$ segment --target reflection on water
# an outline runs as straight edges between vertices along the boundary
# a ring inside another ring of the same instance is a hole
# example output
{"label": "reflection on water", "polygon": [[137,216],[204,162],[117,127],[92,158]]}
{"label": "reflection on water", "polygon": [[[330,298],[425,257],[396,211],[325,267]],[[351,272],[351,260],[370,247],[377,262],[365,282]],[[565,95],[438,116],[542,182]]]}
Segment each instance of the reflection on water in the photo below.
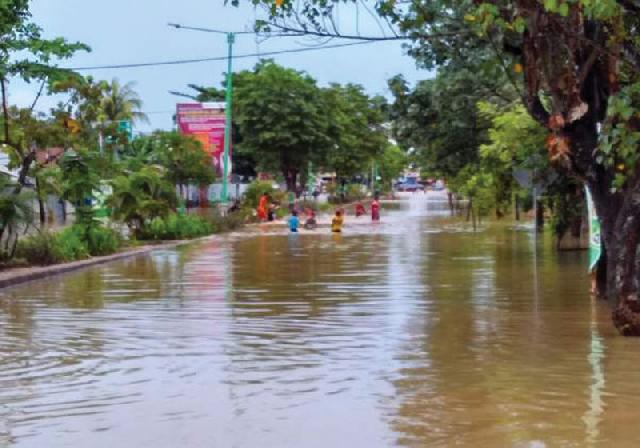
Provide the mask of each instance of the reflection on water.
{"label": "reflection on water", "polygon": [[640,403],[636,341],[617,337],[609,324],[608,311],[588,299],[585,253],[554,254],[548,241],[535,241],[527,227],[498,226],[476,234],[450,216],[445,204],[428,195],[416,194],[398,206],[386,208],[382,223],[349,225],[343,234],[316,233],[235,235],[177,250],[166,250],[1,292],[0,299],[0,446],[32,447],[111,446],[188,447],[469,446],[635,446],[635,411]]}

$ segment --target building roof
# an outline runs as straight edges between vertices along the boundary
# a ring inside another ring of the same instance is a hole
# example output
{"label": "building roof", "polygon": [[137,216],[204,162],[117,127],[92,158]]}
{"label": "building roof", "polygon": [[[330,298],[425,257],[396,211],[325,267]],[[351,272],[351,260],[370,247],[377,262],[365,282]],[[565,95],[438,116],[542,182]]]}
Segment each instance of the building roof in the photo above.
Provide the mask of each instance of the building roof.
{"label": "building roof", "polygon": [[43,165],[55,163],[61,158],[65,151],[65,149],[61,147],[53,147],[49,148],[40,149],[36,150],[36,160],[39,165]]}

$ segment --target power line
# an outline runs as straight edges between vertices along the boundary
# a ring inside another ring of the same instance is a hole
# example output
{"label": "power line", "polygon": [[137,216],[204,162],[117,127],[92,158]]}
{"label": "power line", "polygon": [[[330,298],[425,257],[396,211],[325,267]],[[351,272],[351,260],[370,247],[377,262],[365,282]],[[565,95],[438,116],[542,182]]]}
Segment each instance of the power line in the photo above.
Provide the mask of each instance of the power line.
{"label": "power line", "polygon": [[[71,67],[67,67],[67,69],[77,71],[136,68],[147,67],[173,65],[180,65],[205,62],[220,61],[227,60],[228,56],[219,56],[217,57],[175,60],[152,62],[124,64],[105,65],[97,66]],[[266,52],[254,53],[238,55],[234,55],[232,59],[243,59],[257,57],[274,56],[282,54],[289,54],[328,49],[340,48],[374,43],[377,41],[364,41],[360,42],[354,42],[342,44],[327,45],[319,47],[309,47]]]}

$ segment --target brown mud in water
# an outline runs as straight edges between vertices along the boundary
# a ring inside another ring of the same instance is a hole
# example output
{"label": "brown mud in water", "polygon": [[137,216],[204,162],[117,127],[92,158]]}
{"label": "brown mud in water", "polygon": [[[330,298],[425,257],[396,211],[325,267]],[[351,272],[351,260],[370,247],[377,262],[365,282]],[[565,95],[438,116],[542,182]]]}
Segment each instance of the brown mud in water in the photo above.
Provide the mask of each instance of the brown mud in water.
{"label": "brown mud in water", "polygon": [[586,253],[555,253],[549,241],[535,241],[531,226],[498,225],[474,234],[463,222],[450,218],[445,197],[409,195],[401,206],[384,210],[381,224],[346,225],[344,234],[332,235],[326,229],[289,236],[284,229],[256,229],[181,248],[164,250],[5,290],[0,293],[0,446],[44,448],[73,447],[368,447],[411,446],[533,447],[638,446],[637,410],[640,406],[640,342],[615,335],[607,309],[589,298]]}

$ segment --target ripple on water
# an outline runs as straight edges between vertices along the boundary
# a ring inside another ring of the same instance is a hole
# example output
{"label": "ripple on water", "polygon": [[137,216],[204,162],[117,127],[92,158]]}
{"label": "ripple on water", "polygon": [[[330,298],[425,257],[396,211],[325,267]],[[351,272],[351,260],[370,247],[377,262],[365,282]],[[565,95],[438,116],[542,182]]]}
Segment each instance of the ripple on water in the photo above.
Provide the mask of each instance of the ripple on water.
{"label": "ripple on water", "polygon": [[584,257],[558,257],[543,241],[534,253],[528,228],[499,227],[474,233],[468,224],[450,217],[446,204],[421,195],[409,195],[397,209],[385,209],[382,224],[347,225],[342,236],[320,231],[289,238],[283,230],[251,230],[251,236],[236,234],[175,250],[165,250],[5,291],[0,298],[0,444],[28,447],[109,446],[319,446],[622,446],[635,437],[628,415],[635,415],[640,395],[636,344],[616,337],[610,330],[607,313],[585,295]]}

